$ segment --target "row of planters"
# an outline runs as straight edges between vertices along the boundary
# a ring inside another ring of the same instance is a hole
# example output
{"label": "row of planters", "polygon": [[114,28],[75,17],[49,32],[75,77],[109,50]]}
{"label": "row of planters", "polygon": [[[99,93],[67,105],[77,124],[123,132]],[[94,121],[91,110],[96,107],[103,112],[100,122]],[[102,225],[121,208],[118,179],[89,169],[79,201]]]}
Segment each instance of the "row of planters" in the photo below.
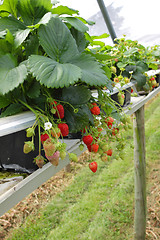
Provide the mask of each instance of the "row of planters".
{"label": "row of planters", "polygon": [[[115,86],[117,83],[123,86],[131,82],[135,83],[136,88],[138,92],[143,92],[147,94],[155,88],[159,86],[159,74],[154,73],[159,69],[160,53],[160,45],[150,46],[146,47],[136,41],[131,40],[127,40],[124,34],[124,38],[116,39],[116,43],[112,46],[104,45],[103,42],[96,42],[99,46],[95,49],[91,49],[92,53],[99,61],[105,65],[106,71],[109,70],[106,75],[114,82]],[[153,75],[150,74],[152,71]]]}
{"label": "row of planters", "polygon": [[[4,0],[0,8],[0,99],[1,117],[5,117],[9,116],[30,110],[34,113],[36,118],[35,123],[22,134],[25,139],[20,139],[20,135],[15,134],[14,139],[9,135],[1,139],[2,144],[4,144],[8,150],[10,155],[9,159],[13,158],[13,152],[8,147],[6,138],[9,138],[10,144],[18,143],[13,145],[14,152],[20,151],[23,154],[18,159],[25,159],[28,153],[29,159],[34,155],[34,161],[38,167],[42,167],[45,163],[49,161],[56,166],[59,164],[59,159],[65,159],[67,153],[71,161],[77,161],[77,156],[72,153],[68,153],[63,139],[69,137],[77,133],[82,142],[80,145],[80,150],[86,145],[88,149],[92,154],[92,159],[89,166],[94,173],[97,169],[97,164],[94,160],[98,153],[103,161],[108,161],[113,155],[117,158],[122,157],[122,153],[124,145],[123,133],[130,125],[130,118],[122,113],[122,107],[126,98],[126,94],[123,90],[119,90],[117,102],[112,97],[113,88],[117,87],[116,83],[120,83],[120,87],[133,81],[136,82],[137,88],[141,87],[145,88],[147,83],[147,76],[144,74],[149,68],[156,69],[158,65],[159,48],[156,46],[152,49],[145,48],[136,42],[122,39],[117,40],[117,44],[113,46],[105,46],[101,39],[107,37],[107,33],[100,36],[90,36],[88,33],[88,25],[93,23],[87,21],[79,16],[78,11],[71,9],[66,6],[57,6],[50,0],[43,1],[39,0],[35,1],[31,0]],[[113,154],[112,143],[116,142],[117,144]],[[129,86],[127,92],[131,93],[133,89]],[[15,151],[17,145],[19,148],[23,143],[23,147]],[[2,156],[1,162],[8,156]],[[96,96],[92,93],[96,91]]]}

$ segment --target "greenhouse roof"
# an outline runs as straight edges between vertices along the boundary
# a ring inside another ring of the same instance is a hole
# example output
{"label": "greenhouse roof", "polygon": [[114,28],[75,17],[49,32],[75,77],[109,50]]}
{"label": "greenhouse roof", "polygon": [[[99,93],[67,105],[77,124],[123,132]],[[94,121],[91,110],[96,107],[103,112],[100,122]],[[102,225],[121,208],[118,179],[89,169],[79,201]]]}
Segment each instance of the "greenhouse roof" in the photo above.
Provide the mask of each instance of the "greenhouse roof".
{"label": "greenhouse roof", "polygon": [[[147,1],[145,0],[136,0],[132,1],[124,0],[103,0],[105,5],[112,24],[117,37],[120,38],[125,34],[127,39],[138,40],[141,44],[148,45],[159,45],[160,39],[159,17],[160,1],[158,0]],[[97,0],[83,0],[79,1],[73,0],[59,0],[59,3],[75,9],[79,11],[80,16],[95,22],[95,25],[91,26],[89,32],[92,35],[100,35],[106,32],[109,33],[108,29],[106,25]],[[111,36],[110,39],[108,37],[107,42],[112,42]]]}

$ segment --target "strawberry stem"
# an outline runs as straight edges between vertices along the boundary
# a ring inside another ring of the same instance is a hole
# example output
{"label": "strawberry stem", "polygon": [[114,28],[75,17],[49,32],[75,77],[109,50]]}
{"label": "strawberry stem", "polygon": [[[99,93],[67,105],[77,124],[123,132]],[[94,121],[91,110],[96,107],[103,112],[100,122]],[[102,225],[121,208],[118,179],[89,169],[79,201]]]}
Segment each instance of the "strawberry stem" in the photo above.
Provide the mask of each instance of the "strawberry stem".
{"label": "strawberry stem", "polygon": [[40,123],[38,123],[38,127],[39,141],[39,156],[41,153],[41,136],[40,127]]}

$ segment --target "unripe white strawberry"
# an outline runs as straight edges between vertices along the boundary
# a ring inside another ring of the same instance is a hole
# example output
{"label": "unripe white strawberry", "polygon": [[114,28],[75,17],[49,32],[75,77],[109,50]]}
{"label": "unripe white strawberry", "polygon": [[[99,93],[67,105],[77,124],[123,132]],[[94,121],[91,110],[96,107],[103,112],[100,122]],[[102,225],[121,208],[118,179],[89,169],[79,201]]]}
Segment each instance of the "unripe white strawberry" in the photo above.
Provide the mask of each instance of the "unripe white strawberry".
{"label": "unripe white strawberry", "polygon": [[31,137],[34,136],[35,133],[33,128],[28,128],[26,131],[26,135],[27,137]]}
{"label": "unripe white strawberry", "polygon": [[26,154],[32,151],[34,151],[34,143],[31,141],[27,141],[26,143],[25,141],[23,148],[23,152]]}
{"label": "unripe white strawberry", "polygon": [[83,151],[84,147],[83,143],[82,145],[81,143],[79,146],[80,151]]}
{"label": "unripe white strawberry", "polygon": [[55,153],[56,149],[56,144],[51,141],[52,140],[48,138],[44,143],[43,146],[45,153],[47,156],[51,156]]}
{"label": "unripe white strawberry", "polygon": [[112,66],[110,69],[112,73],[116,74],[117,69],[116,68],[115,66]]}
{"label": "unripe white strawberry", "polygon": [[66,155],[66,151],[62,150],[61,152],[60,150],[60,157],[63,161],[65,159]]}
{"label": "unripe white strawberry", "polygon": [[72,161],[77,162],[78,160],[78,159],[77,155],[73,153],[69,153],[69,159]]}

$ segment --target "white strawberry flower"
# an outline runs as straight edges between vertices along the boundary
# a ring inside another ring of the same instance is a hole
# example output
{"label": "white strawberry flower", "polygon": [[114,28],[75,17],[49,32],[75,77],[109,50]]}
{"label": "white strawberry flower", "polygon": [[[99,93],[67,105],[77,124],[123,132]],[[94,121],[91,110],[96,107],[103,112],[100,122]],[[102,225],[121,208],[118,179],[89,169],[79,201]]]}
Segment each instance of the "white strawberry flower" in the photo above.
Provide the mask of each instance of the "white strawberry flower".
{"label": "white strawberry flower", "polygon": [[50,122],[46,122],[44,125],[45,130],[48,130],[52,128],[52,123]]}

